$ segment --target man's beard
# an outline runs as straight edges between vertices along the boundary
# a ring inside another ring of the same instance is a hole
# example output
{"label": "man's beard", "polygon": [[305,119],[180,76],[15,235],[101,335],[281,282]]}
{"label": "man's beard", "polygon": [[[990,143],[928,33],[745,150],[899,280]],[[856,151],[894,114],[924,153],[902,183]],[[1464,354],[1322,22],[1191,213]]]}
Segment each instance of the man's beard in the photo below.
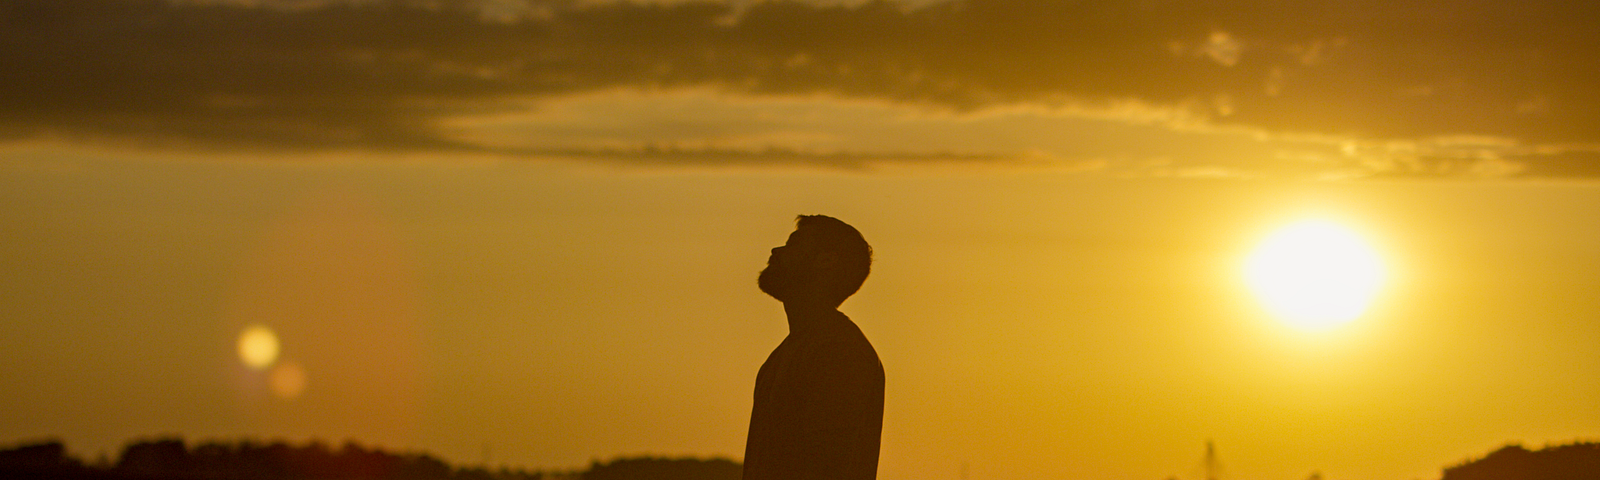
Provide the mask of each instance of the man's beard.
{"label": "man's beard", "polygon": [[770,265],[761,271],[758,277],[758,286],[760,290],[783,302],[794,285],[795,273],[783,267]]}

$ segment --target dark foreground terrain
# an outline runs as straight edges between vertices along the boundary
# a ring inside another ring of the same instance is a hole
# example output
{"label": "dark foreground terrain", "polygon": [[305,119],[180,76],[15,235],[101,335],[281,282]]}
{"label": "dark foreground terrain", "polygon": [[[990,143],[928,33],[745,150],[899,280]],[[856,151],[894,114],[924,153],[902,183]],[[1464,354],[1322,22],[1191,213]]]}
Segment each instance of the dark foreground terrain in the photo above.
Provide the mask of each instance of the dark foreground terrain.
{"label": "dark foreground terrain", "polygon": [[1582,480],[1600,480],[1600,443],[1574,443],[1560,446],[1550,446],[1540,450],[1530,451],[1519,445],[1509,445],[1493,452],[1482,458],[1444,469],[1441,480],[1543,480],[1547,479]]}
{"label": "dark foreground terrain", "polygon": [[178,438],[131,442],[115,461],[93,466],[67,454],[64,443],[56,441],[37,442],[0,451],[0,479],[128,480],[740,480],[741,464],[727,459],[622,458],[603,463],[595,462],[586,470],[563,471],[493,470],[480,467],[455,467],[427,454],[393,453],[364,447],[351,443],[335,449],[319,442],[293,446],[284,442],[262,443],[243,441],[228,443],[214,442],[189,445]]}
{"label": "dark foreground terrain", "polygon": [[[491,470],[480,467],[455,467],[427,454],[386,452],[349,443],[336,449],[320,443],[297,445],[243,441],[229,443],[213,442],[190,445],[176,438],[131,442],[116,460],[91,465],[67,454],[65,445],[58,441],[37,442],[0,450],[0,479],[125,480],[740,480],[741,464],[727,459],[677,459],[646,457],[621,458],[606,462],[594,462],[588,469],[567,471]],[[1600,480],[1600,443],[1581,442],[1532,450],[1512,444],[1484,456],[1444,468],[1440,480]]]}

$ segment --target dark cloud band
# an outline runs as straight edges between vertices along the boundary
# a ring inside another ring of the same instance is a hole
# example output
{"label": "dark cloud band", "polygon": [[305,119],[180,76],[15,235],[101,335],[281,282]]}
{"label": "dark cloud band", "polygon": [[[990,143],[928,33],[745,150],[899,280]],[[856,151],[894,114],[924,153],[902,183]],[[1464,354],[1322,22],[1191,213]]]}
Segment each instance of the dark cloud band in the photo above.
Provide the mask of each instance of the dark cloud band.
{"label": "dark cloud band", "polygon": [[0,135],[16,138],[56,135],[263,149],[352,148],[407,150],[482,150],[444,134],[437,124],[441,118],[502,110],[504,98],[549,96],[617,87],[654,88],[705,86],[746,94],[823,94],[964,109],[1029,102],[1110,103],[1132,101],[1187,109],[1199,117],[1272,131],[1335,134],[1374,139],[1484,134],[1530,142],[1600,143],[1600,63],[1594,62],[1600,31],[1588,26],[1600,8],[1585,2],[1513,3],[1375,0],[1308,5],[1291,2],[965,0],[909,7],[880,1],[843,7],[784,1],[733,6],[721,3],[603,3],[544,0],[496,10],[481,2],[380,0],[342,3],[295,2],[282,9],[231,3],[176,3],[157,0],[15,0],[0,6],[0,99]]}

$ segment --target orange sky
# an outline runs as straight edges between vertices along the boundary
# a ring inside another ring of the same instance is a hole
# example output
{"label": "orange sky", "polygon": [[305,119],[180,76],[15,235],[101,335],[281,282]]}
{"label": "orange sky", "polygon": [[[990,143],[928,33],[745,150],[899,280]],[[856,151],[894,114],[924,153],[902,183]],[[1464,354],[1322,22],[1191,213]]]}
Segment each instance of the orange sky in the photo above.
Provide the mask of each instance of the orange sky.
{"label": "orange sky", "polygon": [[[193,438],[265,437],[342,439],[433,451],[453,459],[559,468],[623,453],[739,455],[754,371],[784,333],[781,310],[752,286],[766,250],[786,236],[791,212],[826,212],[856,223],[878,250],[878,265],[864,290],[844,306],[874,342],[889,371],[882,478],[953,478],[963,462],[975,478],[1191,478],[1205,439],[1214,439],[1235,478],[1300,478],[1317,469],[1332,478],[1431,478],[1442,467],[1514,440],[1534,444],[1592,437],[1596,429],[1592,320],[1593,222],[1577,221],[1600,192],[1587,184],[1431,182],[1327,183],[1105,178],[1033,171],[905,173],[675,171],[642,173],[549,164],[216,164],[87,158],[55,161],[61,169],[6,168],[7,281],[5,378],[18,389],[4,397],[0,428],[12,439],[59,435],[85,454],[110,449],[133,437],[173,432]],[[1268,317],[1242,286],[1242,255],[1271,228],[1304,216],[1334,217],[1369,237],[1393,270],[1391,283],[1363,318],[1329,334],[1307,335]],[[264,374],[244,369],[232,347],[247,321],[271,326],[308,379],[303,393],[287,399],[272,397]]]}
{"label": "orange sky", "polygon": [[[843,306],[876,346],[889,376],[880,479],[985,479],[1196,479],[1206,441],[1215,441],[1229,479],[1419,480],[1509,442],[1565,442],[1600,435],[1595,285],[1600,263],[1594,93],[1588,6],[1359,2],[1345,6],[1140,1],[1093,6],[1019,0],[895,4],[446,2],[439,9],[288,2],[22,1],[0,11],[0,40],[33,48],[0,48],[0,58],[21,66],[0,78],[0,308],[1,443],[56,436],[88,458],[139,437],[326,439],[434,452],[454,462],[566,469],[621,454],[740,455],[756,369],[786,332],[780,305],[755,289],[754,278],[797,214],[830,214],[857,226],[876,249],[877,264],[862,291]],[[1309,217],[1335,220],[1371,242],[1391,274],[1365,315],[1331,332],[1303,333],[1270,316],[1243,284],[1244,256],[1273,229]],[[282,347],[272,366],[255,371],[236,354],[239,333],[256,323],[273,329]]]}

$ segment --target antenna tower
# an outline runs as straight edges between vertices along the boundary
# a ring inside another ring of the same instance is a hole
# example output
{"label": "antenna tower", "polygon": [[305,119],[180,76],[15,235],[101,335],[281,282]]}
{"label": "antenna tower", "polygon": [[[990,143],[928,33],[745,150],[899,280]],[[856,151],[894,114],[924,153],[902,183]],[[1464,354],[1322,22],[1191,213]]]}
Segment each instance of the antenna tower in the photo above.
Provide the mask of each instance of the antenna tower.
{"label": "antenna tower", "polygon": [[1205,471],[1205,480],[1219,480],[1221,469],[1220,463],[1217,457],[1213,441],[1208,440],[1206,444],[1205,456],[1203,461],[1204,463],[1203,467]]}

